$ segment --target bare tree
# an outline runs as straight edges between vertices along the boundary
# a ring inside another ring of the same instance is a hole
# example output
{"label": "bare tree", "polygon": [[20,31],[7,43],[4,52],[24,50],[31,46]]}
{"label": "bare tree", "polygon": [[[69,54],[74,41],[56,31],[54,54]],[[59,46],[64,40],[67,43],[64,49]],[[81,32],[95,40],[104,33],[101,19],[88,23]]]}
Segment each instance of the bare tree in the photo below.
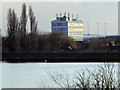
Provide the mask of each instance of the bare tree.
{"label": "bare tree", "polygon": [[14,32],[13,29],[14,31],[13,26],[13,21],[12,23],[13,20],[12,19],[13,15],[12,17],[12,12],[11,7],[8,12],[8,21],[7,25],[8,33],[8,37],[10,37],[13,33]]}
{"label": "bare tree", "polygon": [[60,50],[66,48],[64,47],[69,47],[70,45],[71,49],[76,49],[77,47],[77,46],[76,42],[72,40],[73,39],[64,35],[64,32],[56,31],[57,32],[53,32],[47,36],[49,37],[46,38],[46,42],[44,46],[44,49],[51,50]]}
{"label": "bare tree", "polygon": [[22,49],[24,49],[24,51],[27,47],[26,33],[26,29],[27,21],[26,8],[26,4],[24,2],[22,6],[22,11],[20,19],[19,28],[19,32],[21,44]]}
{"label": "bare tree", "polygon": [[22,7],[21,19],[20,24],[20,28],[23,35],[24,33],[24,38],[26,35],[26,29],[27,21],[26,8],[26,4],[24,3]]}
{"label": "bare tree", "polygon": [[37,28],[38,22],[36,20],[36,16],[35,18],[34,13],[31,6],[29,6],[29,12],[30,24],[30,29],[31,33],[36,33],[37,32]]}
{"label": "bare tree", "polygon": [[38,22],[36,20],[36,16],[35,18],[34,13],[31,6],[29,6],[29,12],[30,26],[30,32],[31,30],[30,39],[32,41],[28,42],[30,43],[30,48],[33,50],[37,50],[38,48],[38,39],[37,28]]}
{"label": "bare tree", "polygon": [[[16,15],[14,11],[14,8],[13,10],[11,9],[9,9],[8,14],[8,21],[7,25],[8,37],[5,37],[2,42],[2,43],[4,47],[5,42],[10,45],[9,46],[8,45],[9,49],[14,50],[16,49],[16,43],[19,42],[16,40],[17,38],[18,24],[18,20]],[[16,41],[17,41],[17,42],[16,42]]]}
{"label": "bare tree", "polygon": [[8,34],[8,38],[12,37],[17,35],[18,24],[18,20],[14,11],[15,10],[11,10],[11,7],[8,12],[8,21],[7,26]]}
{"label": "bare tree", "polygon": [[81,71],[76,71],[75,75],[75,79],[77,80],[74,81],[76,88],[81,88],[86,89],[91,87],[90,83],[91,85],[90,81],[91,77],[91,75],[87,75],[89,74],[84,70],[83,69],[81,73]]}
{"label": "bare tree", "polygon": [[70,79],[69,75],[68,75],[65,73],[57,73],[57,75],[54,75],[50,73],[48,73],[53,81],[54,82],[59,86],[57,87],[61,87],[62,89],[67,88],[68,89],[75,88],[75,85],[73,83]]}
{"label": "bare tree", "polygon": [[116,69],[114,65],[114,64],[105,63],[103,66],[98,66],[100,67],[94,68],[96,69],[92,71],[88,69],[84,69],[81,71],[75,71],[77,72],[73,74],[75,74],[75,80],[74,78],[72,86],[69,84],[71,83],[66,83],[69,85],[65,86],[64,82],[66,81],[71,82],[72,82],[72,81],[70,81],[68,77],[68,79],[63,78],[67,76],[60,74],[59,74],[60,76],[55,75],[57,76],[55,76],[51,74],[50,75],[50,76],[55,83],[61,87],[68,88],[68,86],[76,89],[76,88],[80,88],[81,89],[86,90],[90,88],[95,88],[99,90],[99,89],[102,90],[115,90],[115,88],[119,88],[118,85],[117,74]]}

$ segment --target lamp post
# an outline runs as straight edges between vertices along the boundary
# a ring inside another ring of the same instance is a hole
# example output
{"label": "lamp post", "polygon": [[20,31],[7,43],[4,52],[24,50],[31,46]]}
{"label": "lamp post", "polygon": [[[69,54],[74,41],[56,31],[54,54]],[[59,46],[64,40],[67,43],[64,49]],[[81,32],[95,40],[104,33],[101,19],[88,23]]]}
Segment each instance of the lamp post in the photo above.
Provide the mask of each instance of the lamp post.
{"label": "lamp post", "polygon": [[87,34],[89,38],[89,22],[87,20]]}
{"label": "lamp post", "polygon": [[99,22],[95,23],[97,24],[97,34],[99,37]]}
{"label": "lamp post", "polygon": [[105,38],[106,36],[106,24],[108,23],[104,23],[105,27]]}

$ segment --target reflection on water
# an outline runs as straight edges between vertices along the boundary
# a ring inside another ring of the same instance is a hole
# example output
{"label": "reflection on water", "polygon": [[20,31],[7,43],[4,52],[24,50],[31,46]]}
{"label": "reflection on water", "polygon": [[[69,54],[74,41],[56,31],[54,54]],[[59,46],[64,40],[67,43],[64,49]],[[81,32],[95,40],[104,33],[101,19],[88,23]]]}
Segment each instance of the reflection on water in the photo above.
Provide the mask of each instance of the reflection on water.
{"label": "reflection on water", "polygon": [[[2,87],[5,88],[33,88],[46,87],[50,86],[48,87],[58,87],[56,86],[55,86],[54,82],[51,81],[50,77],[49,72],[53,74],[62,73],[64,72],[65,73],[71,77],[73,77],[73,74],[77,71],[75,70],[87,69],[85,68],[92,70],[98,66],[100,66],[104,64],[102,63],[17,63],[19,64],[14,63],[10,64],[12,63],[2,63]],[[116,62],[115,64],[116,68],[117,71],[117,66],[118,66]]]}

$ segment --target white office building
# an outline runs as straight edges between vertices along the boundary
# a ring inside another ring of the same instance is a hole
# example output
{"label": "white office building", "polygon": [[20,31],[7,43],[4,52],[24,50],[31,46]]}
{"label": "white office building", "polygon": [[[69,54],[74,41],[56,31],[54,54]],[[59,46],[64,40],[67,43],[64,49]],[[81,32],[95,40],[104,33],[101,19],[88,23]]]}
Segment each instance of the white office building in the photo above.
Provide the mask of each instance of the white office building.
{"label": "white office building", "polygon": [[58,18],[58,14],[55,20],[51,21],[51,26],[52,32],[56,31],[60,31],[65,32],[65,35],[71,37],[76,41],[83,41],[83,21],[76,19],[78,18],[74,19],[72,18],[71,20],[68,13],[68,18],[64,13],[64,16],[59,15],[61,16],[59,17]]}

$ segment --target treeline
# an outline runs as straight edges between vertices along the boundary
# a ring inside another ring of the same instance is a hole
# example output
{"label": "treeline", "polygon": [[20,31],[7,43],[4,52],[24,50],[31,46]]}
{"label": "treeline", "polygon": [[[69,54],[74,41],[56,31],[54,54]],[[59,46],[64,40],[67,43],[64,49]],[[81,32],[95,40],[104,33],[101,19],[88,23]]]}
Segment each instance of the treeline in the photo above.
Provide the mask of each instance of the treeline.
{"label": "treeline", "polygon": [[96,38],[92,38],[84,41],[84,45],[85,45],[87,50],[98,51],[114,51],[112,50],[116,51],[120,51],[120,36],[116,36],[112,37],[106,37]]}
{"label": "treeline", "polygon": [[[63,32],[54,32],[47,35],[38,35],[37,31],[38,29],[37,30],[38,22],[37,23],[36,18],[34,14],[33,10],[31,6],[29,6],[29,11],[27,15],[27,7],[25,3],[22,6],[22,12],[20,18],[18,18],[14,10],[10,8],[8,12],[8,15],[7,20],[8,18],[7,29],[8,35],[7,37],[3,37],[2,39],[3,51],[10,51],[33,50],[61,50],[61,49],[66,47],[72,49],[78,48],[77,47],[76,42],[73,41],[72,38],[65,36]],[[26,27],[28,22],[29,21],[30,25],[30,29],[29,32],[30,30],[29,34],[28,31]]]}

